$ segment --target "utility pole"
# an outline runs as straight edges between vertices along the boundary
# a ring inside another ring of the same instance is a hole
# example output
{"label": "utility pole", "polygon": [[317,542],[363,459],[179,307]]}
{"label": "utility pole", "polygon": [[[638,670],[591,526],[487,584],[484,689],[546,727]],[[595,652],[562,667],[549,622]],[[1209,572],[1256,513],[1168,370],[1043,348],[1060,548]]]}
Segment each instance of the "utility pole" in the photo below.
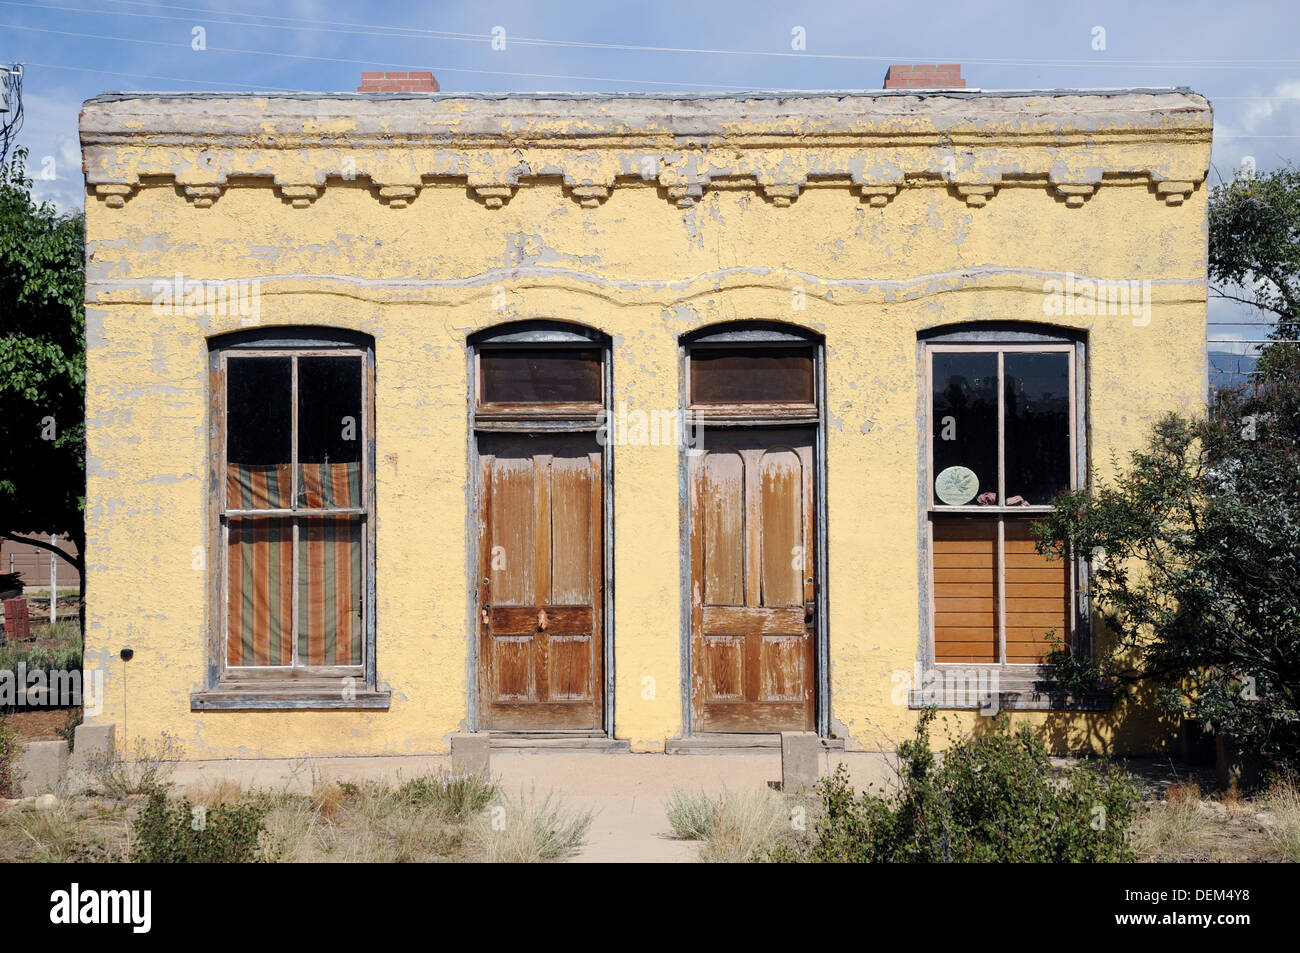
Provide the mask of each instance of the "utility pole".
{"label": "utility pole", "polygon": [[0,66],[0,165],[7,160],[9,151],[22,125],[24,116],[22,97],[23,66],[17,62],[7,66]]}

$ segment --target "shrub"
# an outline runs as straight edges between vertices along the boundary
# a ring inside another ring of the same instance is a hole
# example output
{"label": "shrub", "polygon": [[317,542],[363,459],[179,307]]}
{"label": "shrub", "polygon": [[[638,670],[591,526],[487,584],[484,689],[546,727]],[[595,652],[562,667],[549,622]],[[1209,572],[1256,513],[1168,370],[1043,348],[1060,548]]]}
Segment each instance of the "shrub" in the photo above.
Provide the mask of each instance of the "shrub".
{"label": "shrub", "polygon": [[575,852],[582,847],[594,816],[593,812],[570,809],[549,793],[539,800],[533,792],[525,795],[522,791],[517,798],[502,796],[478,819],[474,829],[475,838],[488,862],[502,863],[539,862],[559,859]]}
{"label": "shrub", "polygon": [[789,819],[782,799],[766,790],[740,795],[725,793],[716,803],[717,810],[710,830],[700,851],[700,860],[712,863],[740,863],[752,860],[767,846],[782,841],[788,828]]}
{"label": "shrub", "polygon": [[495,790],[491,782],[472,774],[456,775],[443,772],[413,779],[402,785],[398,790],[398,796],[413,804],[434,807],[445,819],[461,821],[466,820],[482,811],[490,802]]}
{"label": "shrub", "polygon": [[175,768],[175,763],[184,755],[184,747],[178,738],[164,731],[154,742],[137,737],[131,759],[112,752],[97,753],[88,760],[88,770],[97,790],[119,800],[130,794],[150,794],[164,787]]}
{"label": "shrub", "polygon": [[1034,862],[1127,861],[1135,858],[1126,838],[1139,802],[1139,792],[1129,779],[1107,765],[1075,767],[1059,777],[1052,767],[1045,747],[1026,726],[1012,733],[1005,713],[997,718],[991,729],[977,736],[955,739],[939,759],[930,746],[931,708],[921,716],[915,737],[900,745],[898,790],[889,796],[868,791],[856,796],[843,764],[817,786],[822,808],[811,835],[764,852],[765,860],[831,862]]}
{"label": "shrub", "polygon": [[263,810],[251,803],[225,804],[213,809],[197,808],[186,798],[173,800],[155,788],[134,825],[135,841],[131,853],[131,861],[153,863],[246,863],[258,859],[259,835],[263,828]]}
{"label": "shrub", "polygon": [[18,764],[22,750],[17,740],[16,731],[5,715],[0,711],[0,797],[9,798],[18,797],[21,779]]}
{"label": "shrub", "polygon": [[678,788],[674,788],[665,806],[665,812],[675,835],[686,840],[706,840],[711,833],[718,813],[718,801],[706,794],[703,790],[692,792]]}

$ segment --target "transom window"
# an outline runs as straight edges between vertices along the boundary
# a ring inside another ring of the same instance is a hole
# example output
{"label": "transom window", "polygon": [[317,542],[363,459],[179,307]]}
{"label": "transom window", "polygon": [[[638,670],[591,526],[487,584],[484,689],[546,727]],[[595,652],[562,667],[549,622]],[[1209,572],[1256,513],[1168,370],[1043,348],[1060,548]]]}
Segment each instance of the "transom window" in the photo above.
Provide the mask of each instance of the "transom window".
{"label": "transom window", "polygon": [[367,661],[370,500],[369,412],[372,400],[367,351],[355,347],[290,347],[222,351],[219,367],[223,385],[221,510],[224,668],[245,674],[303,671],[339,675],[362,674]]}
{"label": "transom window", "polygon": [[688,410],[696,417],[714,420],[759,418],[817,420],[819,404],[819,338],[804,329],[769,321],[740,321],[703,328],[685,337],[685,399]]}
{"label": "transom window", "polygon": [[1030,529],[1033,514],[1048,512],[1057,493],[1077,486],[1076,450],[1080,399],[1075,343],[1021,343],[1034,335],[1021,333],[1014,342],[926,343],[925,352],[927,379],[928,506],[931,561],[931,609],[934,661],[941,663],[1028,664],[1040,663],[1056,639],[1067,647],[1073,644],[1075,579],[1069,560],[1050,560],[1037,553]]}

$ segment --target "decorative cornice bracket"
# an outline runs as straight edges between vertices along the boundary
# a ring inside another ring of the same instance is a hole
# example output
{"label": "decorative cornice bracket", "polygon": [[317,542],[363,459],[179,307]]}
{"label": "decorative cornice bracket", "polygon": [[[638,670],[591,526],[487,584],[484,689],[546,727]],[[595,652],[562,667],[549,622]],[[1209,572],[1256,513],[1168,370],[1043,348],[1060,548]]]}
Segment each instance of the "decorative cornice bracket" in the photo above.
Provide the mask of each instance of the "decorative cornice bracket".
{"label": "decorative cornice bracket", "polygon": [[863,202],[873,207],[885,207],[897,194],[900,188],[896,185],[873,185],[861,184],[854,187]]}
{"label": "decorative cornice bracket", "polygon": [[1076,208],[1081,207],[1097,191],[1097,185],[1089,183],[1055,183],[1053,187],[1057,193],[1063,197],[1067,207]]}
{"label": "decorative cornice bracket", "polygon": [[95,187],[96,195],[104,200],[104,204],[110,208],[118,209],[123,207],[127,199],[134,195],[137,188],[135,185],[120,183],[97,183]]}
{"label": "decorative cornice bracket", "polygon": [[380,200],[391,208],[399,209],[407,207],[414,199],[418,193],[419,187],[412,185],[385,185],[379,187],[378,192]]}
{"label": "decorative cornice bracket", "polygon": [[995,194],[996,188],[993,184],[956,184],[955,187],[959,195],[963,197],[969,207],[981,207],[987,204],[988,200]]}
{"label": "decorative cornice bracket", "polygon": [[223,193],[223,186],[217,185],[184,185],[184,195],[194,208],[210,208]]}
{"label": "decorative cornice bracket", "polygon": [[772,202],[775,207],[782,208],[790,207],[800,194],[801,185],[796,183],[761,183],[760,187],[767,198]]}
{"label": "decorative cornice bracket", "polygon": [[280,185],[279,190],[282,197],[290,201],[293,207],[300,209],[310,206],[323,193],[323,188],[316,185]]}
{"label": "decorative cornice bracket", "polygon": [[1163,198],[1168,206],[1179,206],[1189,197],[1195,188],[1195,184],[1189,181],[1158,181],[1156,185],[1156,194]]}

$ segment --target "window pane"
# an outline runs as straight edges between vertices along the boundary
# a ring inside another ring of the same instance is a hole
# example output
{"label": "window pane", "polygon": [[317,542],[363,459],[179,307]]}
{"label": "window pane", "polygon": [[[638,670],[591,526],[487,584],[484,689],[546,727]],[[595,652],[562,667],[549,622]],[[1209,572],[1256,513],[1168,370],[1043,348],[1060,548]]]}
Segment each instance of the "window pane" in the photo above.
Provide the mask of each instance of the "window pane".
{"label": "window pane", "polygon": [[502,350],[490,349],[481,352],[479,362],[482,384],[482,402],[487,403],[600,403],[602,399],[602,369],[600,349],[552,349]]}
{"label": "window pane", "polygon": [[695,404],[772,403],[815,403],[813,354],[809,348],[752,348],[739,350],[720,350],[696,349],[690,352],[691,401]]}
{"label": "window pane", "polygon": [[992,352],[970,353],[934,352],[933,357],[932,434],[935,505],[995,505],[998,486],[997,462],[998,448],[997,408],[997,354]]}
{"label": "window pane", "polygon": [[362,612],[362,521],[361,517],[315,518],[302,518],[299,533],[298,651],[300,664],[315,666],[361,665],[364,626]]}
{"label": "window pane", "polygon": [[291,441],[291,367],[289,357],[231,357],[227,364],[226,422],[227,468],[227,505],[232,509],[288,508],[290,499]]}
{"label": "window pane", "polygon": [[232,518],[229,523],[227,562],[229,600],[227,610],[227,664],[231,666],[289,666],[292,661],[292,526],[290,520],[274,518]]}
{"label": "window pane", "polygon": [[1004,357],[1005,415],[1005,489],[1008,505],[1018,505],[1017,497],[1032,505],[1050,505],[1055,495],[1069,486],[1070,448],[1069,354],[1064,352],[1044,353],[1007,352]]}
{"label": "window pane", "polygon": [[362,359],[358,356],[341,357],[304,357],[299,359],[298,372],[299,506],[310,508],[357,507],[362,505],[360,478],[362,454]]}

